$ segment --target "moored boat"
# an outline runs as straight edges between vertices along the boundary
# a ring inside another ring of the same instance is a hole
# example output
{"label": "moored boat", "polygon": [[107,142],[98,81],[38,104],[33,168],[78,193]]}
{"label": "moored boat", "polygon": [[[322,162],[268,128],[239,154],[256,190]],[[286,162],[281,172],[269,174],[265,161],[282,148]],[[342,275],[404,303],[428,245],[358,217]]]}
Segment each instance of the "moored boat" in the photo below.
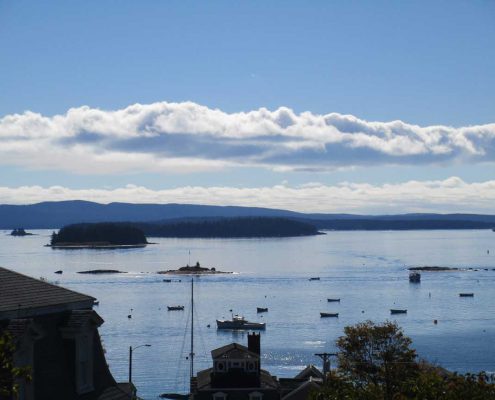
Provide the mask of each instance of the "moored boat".
{"label": "moored boat", "polygon": [[340,302],[340,298],[327,298],[327,301],[330,302]]}
{"label": "moored boat", "polygon": [[257,307],[257,313],[261,313],[268,312],[268,308],[264,307]]}
{"label": "moored boat", "polygon": [[176,305],[178,306],[167,306],[168,311],[182,311],[184,310],[184,306],[180,305]]}
{"label": "moored boat", "polygon": [[474,293],[459,293],[459,296],[462,297],[474,297]]}
{"label": "moored boat", "polygon": [[241,330],[264,330],[266,326],[266,323],[252,322],[248,321],[242,316],[237,315],[233,315],[231,320],[216,320],[217,324],[217,329]]}
{"label": "moored boat", "polygon": [[320,312],[320,317],[323,318],[330,317],[334,317],[334,318],[339,316],[339,313],[334,313]]}
{"label": "moored boat", "polygon": [[407,313],[407,309],[390,309],[391,314],[405,314]]}
{"label": "moored boat", "polygon": [[409,277],[409,281],[412,283],[420,283],[421,281],[421,274],[418,272],[410,272]]}

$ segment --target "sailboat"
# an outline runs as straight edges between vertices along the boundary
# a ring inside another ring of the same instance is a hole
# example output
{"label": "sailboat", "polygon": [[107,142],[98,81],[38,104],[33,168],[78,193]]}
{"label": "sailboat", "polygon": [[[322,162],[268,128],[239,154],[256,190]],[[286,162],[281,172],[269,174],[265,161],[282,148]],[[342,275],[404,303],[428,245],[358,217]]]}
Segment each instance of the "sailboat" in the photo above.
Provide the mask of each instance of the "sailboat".
{"label": "sailboat", "polygon": [[[194,376],[194,355],[195,357],[194,348],[194,277],[191,277],[191,331],[190,350],[188,358],[190,362],[190,381],[191,389],[196,383],[196,379]],[[185,400],[190,398],[190,394],[171,393],[164,393],[159,395],[160,398],[165,398],[175,400]]]}

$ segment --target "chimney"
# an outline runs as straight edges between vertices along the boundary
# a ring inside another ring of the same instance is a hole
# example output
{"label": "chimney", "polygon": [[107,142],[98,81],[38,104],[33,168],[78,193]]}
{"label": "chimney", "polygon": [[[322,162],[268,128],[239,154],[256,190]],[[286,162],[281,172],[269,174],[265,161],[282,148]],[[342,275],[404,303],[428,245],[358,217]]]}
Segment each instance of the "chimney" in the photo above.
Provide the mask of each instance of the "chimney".
{"label": "chimney", "polygon": [[259,355],[257,356],[260,356],[260,335],[259,333],[251,332],[253,333],[248,333],[248,350]]}

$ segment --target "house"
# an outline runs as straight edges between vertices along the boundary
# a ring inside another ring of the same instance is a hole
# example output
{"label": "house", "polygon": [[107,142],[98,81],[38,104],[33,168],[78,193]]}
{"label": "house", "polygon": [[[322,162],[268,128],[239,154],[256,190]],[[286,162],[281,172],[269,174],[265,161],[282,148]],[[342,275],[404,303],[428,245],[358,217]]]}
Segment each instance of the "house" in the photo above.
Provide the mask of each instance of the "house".
{"label": "house", "polygon": [[309,366],[294,378],[285,378],[279,379],[261,368],[260,357],[260,334],[254,333],[248,333],[248,348],[235,342],[211,351],[213,364],[211,368],[197,372],[197,377],[191,379],[191,398],[195,400],[294,400],[303,400],[309,397],[310,392],[319,388],[323,379],[323,374],[313,366]]}
{"label": "house", "polygon": [[135,389],[132,384],[124,383],[118,384],[110,372],[106,362],[98,329],[104,321],[93,309],[95,298],[0,267],[0,334],[7,330],[14,339],[15,349],[13,356],[14,366],[29,367],[31,379],[19,379],[19,400],[45,399],[56,400],[126,400],[135,398]]}

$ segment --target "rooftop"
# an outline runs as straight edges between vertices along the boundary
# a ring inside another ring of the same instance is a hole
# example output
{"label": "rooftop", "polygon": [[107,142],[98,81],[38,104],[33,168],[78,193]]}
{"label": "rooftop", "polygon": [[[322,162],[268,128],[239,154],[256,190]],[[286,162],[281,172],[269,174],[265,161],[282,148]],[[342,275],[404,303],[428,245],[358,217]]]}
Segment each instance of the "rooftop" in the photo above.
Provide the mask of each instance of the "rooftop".
{"label": "rooftop", "polygon": [[251,351],[246,347],[237,343],[232,343],[213,350],[212,349],[211,354],[213,359],[221,358],[242,359],[251,359],[255,358],[258,359],[259,355]]}
{"label": "rooftop", "polygon": [[43,281],[0,267],[0,319],[25,318],[68,310],[87,309],[91,309],[95,298]]}

